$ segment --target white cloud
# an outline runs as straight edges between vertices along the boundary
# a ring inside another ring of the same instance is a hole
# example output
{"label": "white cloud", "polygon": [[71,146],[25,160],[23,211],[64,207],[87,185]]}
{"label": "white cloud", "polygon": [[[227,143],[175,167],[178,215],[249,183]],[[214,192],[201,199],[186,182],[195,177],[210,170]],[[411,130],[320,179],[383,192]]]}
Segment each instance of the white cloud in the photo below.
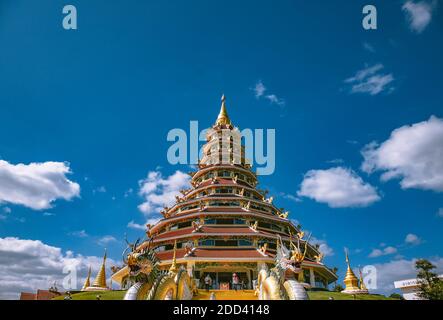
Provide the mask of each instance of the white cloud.
{"label": "white cloud", "polygon": [[410,233],[406,235],[405,242],[405,243],[413,245],[417,245],[421,243],[422,241],[417,235]]}
{"label": "white cloud", "polygon": [[105,186],[101,186],[93,190],[94,195],[96,193],[106,193],[106,191],[107,191]]}
{"label": "white cloud", "polygon": [[0,202],[22,205],[36,210],[40,210],[50,208],[53,202],[58,199],[69,200],[80,195],[80,185],[67,179],[66,175],[71,173],[69,164],[60,162],[50,162],[13,165],[3,160],[0,160]]}
{"label": "white cloud", "polygon": [[269,93],[271,94],[266,94],[264,93],[268,90],[267,89],[262,82],[263,81],[258,81],[254,87],[252,89],[257,99],[263,98],[267,100],[272,104],[275,104],[282,107],[286,104],[284,100],[276,95],[277,94]]}
{"label": "white cloud", "polygon": [[368,51],[372,53],[375,53],[376,51],[374,47],[374,46],[367,42],[363,42],[363,48]]}
{"label": "white cloud", "polygon": [[258,81],[253,89],[255,96],[257,99],[263,96],[266,90],[266,88],[261,81]]}
{"label": "white cloud", "polygon": [[[377,289],[373,291],[376,292],[386,294],[391,293],[394,289],[394,281],[404,280],[409,279],[416,278],[417,271],[415,269],[415,263],[416,259],[407,260],[403,259],[399,260],[393,260],[387,263],[375,264],[376,269],[377,273]],[[430,260],[437,268],[436,272],[439,273],[443,272],[443,258],[438,257],[430,259]]]}
{"label": "white cloud", "polygon": [[13,211],[8,207],[2,207],[4,208],[0,208],[1,209],[0,214],[0,220],[5,220],[9,217],[7,216]]}
{"label": "white cloud", "polygon": [[89,236],[85,230],[78,230],[80,231],[75,231],[68,233],[68,235],[80,238],[85,238]]}
{"label": "white cloud", "polygon": [[377,170],[384,171],[381,177],[382,181],[386,181],[395,178],[401,179],[400,184],[403,189],[414,188],[443,192],[443,120],[435,117],[431,116],[429,120],[411,125],[407,125],[394,130],[391,134],[390,138],[380,145],[374,142],[366,145],[362,151],[364,159],[361,169],[369,174]]}
{"label": "white cloud", "polygon": [[154,225],[160,221],[162,219],[160,218],[151,218],[153,219],[148,219],[146,222],[146,224]]}
{"label": "white cloud", "polygon": [[397,248],[396,248],[392,246],[388,246],[381,249],[373,249],[371,253],[369,255],[370,258],[373,258],[388,255],[394,254],[398,252]]}
{"label": "white cloud", "polygon": [[[404,248],[405,246],[406,245],[402,244],[395,246],[387,246],[385,242],[384,244],[383,242],[379,244],[380,248],[373,249],[369,255],[368,257],[373,258],[389,255],[397,254],[398,253],[398,249],[396,248]],[[422,243],[422,239],[416,235],[411,233],[409,233],[405,238],[404,243],[407,245],[417,245],[421,243]],[[396,259],[400,259],[403,257],[400,255],[396,255],[395,257]]]}
{"label": "white cloud", "polygon": [[132,229],[145,231],[146,229],[146,225],[143,224],[139,224],[135,223],[132,219],[127,225],[127,227]]}
{"label": "white cloud", "polygon": [[364,182],[353,170],[341,167],[336,167],[325,170],[311,170],[306,173],[302,182],[298,195],[308,197],[322,203],[327,203],[331,208],[348,207],[360,207],[367,206],[381,199],[375,188],[369,184]]}
{"label": "white cloud", "polygon": [[[104,247],[110,244],[118,242],[118,241],[114,236],[110,235],[107,235],[99,237],[95,236],[92,237],[97,244]],[[79,230],[77,231],[73,231],[68,233],[68,235],[73,237],[80,238],[87,238],[91,236],[84,230]]]}
{"label": "white cloud", "polygon": [[441,218],[443,218],[443,208],[439,208],[437,212],[437,216]]}
{"label": "white cloud", "polygon": [[346,142],[352,145],[356,145],[360,143],[359,142],[355,140],[347,140]]}
{"label": "white cloud", "polygon": [[334,255],[334,250],[329,246],[325,240],[314,238],[316,237],[313,237],[310,242],[311,244],[315,245],[319,245],[319,251],[323,253],[325,257],[332,256]]}
{"label": "white cloud", "polygon": [[397,248],[390,246],[387,247],[383,249],[385,250],[383,250],[385,254],[392,254],[397,253],[398,249],[397,251]]}
{"label": "white cloud", "polygon": [[432,19],[432,12],[435,6],[435,1],[432,4],[426,1],[421,1],[417,2],[411,1],[407,1],[402,7],[402,9],[405,13],[406,18],[408,23],[411,30],[417,33],[423,32],[427,26],[428,26]]}
{"label": "white cloud", "polygon": [[378,257],[383,255],[383,251],[379,249],[373,249],[369,255],[369,257]]}
{"label": "white cloud", "polygon": [[333,164],[343,164],[344,162],[344,160],[340,158],[335,158],[337,159],[333,159],[326,162],[328,163]]}
{"label": "white cloud", "polygon": [[290,200],[296,202],[301,202],[302,200],[298,197],[295,196],[291,194],[288,194],[284,192],[280,192],[279,194],[282,198]]}
{"label": "white cloud", "polygon": [[[56,280],[60,291],[65,291],[62,286],[63,280],[67,275],[64,271],[69,270],[66,268],[74,268],[77,272],[77,289],[80,289],[85,279],[89,265],[92,268],[93,276],[98,272],[102,262],[102,257],[76,255],[70,251],[63,253],[61,248],[55,247],[45,244],[38,240],[29,240],[10,237],[0,239],[0,299],[18,299],[21,292],[34,292],[38,289],[48,289]],[[107,259],[107,266],[114,265],[119,265],[113,259]],[[107,270],[109,276],[111,271]]]}
{"label": "white cloud", "polygon": [[137,230],[141,230],[146,231],[147,227],[146,226],[147,224],[154,225],[161,219],[159,218],[151,218],[153,219],[148,219],[145,224],[139,224],[135,223],[132,219],[127,225],[127,227],[133,229]]}
{"label": "white cloud", "polygon": [[351,85],[350,93],[367,93],[371,95],[376,95],[386,90],[391,91],[394,89],[390,84],[395,80],[392,74],[385,74],[378,72],[385,67],[381,64],[375,64],[375,65],[368,67],[358,71],[354,76],[347,79],[344,82]]}
{"label": "white cloud", "polygon": [[178,171],[166,178],[162,176],[161,172],[157,171],[150,171],[146,179],[139,181],[140,189],[138,194],[144,198],[144,202],[138,206],[139,210],[145,214],[145,216],[159,213],[164,206],[172,206],[175,202],[175,196],[180,195],[180,190],[189,187],[190,178],[188,174]]}
{"label": "white cloud", "polygon": [[271,95],[266,95],[265,98],[272,104],[276,104],[280,106],[284,106],[285,105],[285,101],[282,99],[278,97],[274,94],[269,94]]}
{"label": "white cloud", "polygon": [[106,235],[98,239],[97,243],[102,246],[106,246],[112,243],[118,242],[116,241],[118,240],[114,237],[110,235]]}
{"label": "white cloud", "polygon": [[129,188],[126,192],[125,190],[124,197],[127,198],[131,195],[132,195],[134,190],[131,188]]}

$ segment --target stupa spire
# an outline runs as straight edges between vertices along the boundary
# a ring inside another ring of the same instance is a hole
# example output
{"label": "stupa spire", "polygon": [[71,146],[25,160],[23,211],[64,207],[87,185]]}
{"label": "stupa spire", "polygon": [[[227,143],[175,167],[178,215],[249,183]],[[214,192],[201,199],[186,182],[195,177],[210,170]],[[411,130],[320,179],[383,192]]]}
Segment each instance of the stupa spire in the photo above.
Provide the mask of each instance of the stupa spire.
{"label": "stupa spire", "polygon": [[347,270],[345,278],[345,284],[347,279],[350,280],[357,282],[358,282],[358,280],[353,271],[350,265],[349,255],[347,250],[345,250],[346,260],[347,266]]}
{"label": "stupa spire", "polygon": [[360,285],[360,289],[362,290],[366,290],[366,291],[368,290],[364,282],[363,274],[362,273],[361,269],[359,270],[360,278],[359,277]]}
{"label": "stupa spire", "polygon": [[91,270],[91,266],[89,266],[88,274],[86,279],[82,288],[82,292],[83,291],[87,288],[90,287],[90,282]]}
{"label": "stupa spire", "polygon": [[226,99],[224,93],[221,98],[221,107],[220,112],[217,118],[215,125],[231,125],[231,121],[229,117],[226,109],[226,105],[225,101]]}
{"label": "stupa spire", "polygon": [[106,281],[106,273],[105,269],[106,267],[106,263],[107,253],[105,248],[105,251],[102,264],[100,269],[92,285],[93,287],[106,288],[107,288]]}

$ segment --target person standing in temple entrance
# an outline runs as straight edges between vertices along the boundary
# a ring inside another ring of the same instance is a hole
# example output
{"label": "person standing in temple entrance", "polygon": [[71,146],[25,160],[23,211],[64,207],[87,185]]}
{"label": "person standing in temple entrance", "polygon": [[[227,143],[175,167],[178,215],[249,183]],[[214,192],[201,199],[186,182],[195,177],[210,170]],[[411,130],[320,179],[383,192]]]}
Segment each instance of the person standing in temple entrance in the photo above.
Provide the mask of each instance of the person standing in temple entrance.
{"label": "person standing in temple entrance", "polygon": [[209,290],[209,289],[212,283],[212,279],[209,274],[207,274],[204,280],[205,284],[205,287],[208,292]]}
{"label": "person standing in temple entrance", "polygon": [[233,289],[236,291],[238,290],[238,285],[239,287],[240,280],[237,274],[235,273],[233,273],[232,280]]}

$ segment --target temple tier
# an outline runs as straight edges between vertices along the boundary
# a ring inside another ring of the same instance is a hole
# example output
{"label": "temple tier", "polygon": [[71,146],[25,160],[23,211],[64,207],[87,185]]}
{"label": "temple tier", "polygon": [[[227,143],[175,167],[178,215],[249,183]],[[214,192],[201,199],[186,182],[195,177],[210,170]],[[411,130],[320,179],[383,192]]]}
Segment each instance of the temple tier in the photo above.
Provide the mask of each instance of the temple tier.
{"label": "temple tier", "polygon": [[[143,251],[149,246],[155,250],[160,270],[170,270],[171,266],[185,269],[197,288],[209,287],[213,290],[232,290],[234,282],[242,289],[253,289],[262,266],[274,267],[279,238],[283,246],[290,247],[295,235],[306,249],[306,256],[300,266],[301,270],[297,280],[306,288],[327,288],[329,284],[337,280],[337,275],[322,263],[323,254],[319,250],[318,246],[310,244],[308,239],[303,239],[304,233],[288,219],[288,213],[274,205],[272,197],[267,197],[267,191],[257,189],[258,181],[257,176],[251,169],[251,165],[245,157],[245,149],[242,145],[238,128],[234,127],[227,113],[225,99],[223,95],[220,112],[215,123],[207,133],[207,142],[203,147],[203,155],[196,172],[190,172],[191,180],[189,189],[181,190],[181,196],[177,196],[175,204],[171,207],[165,207],[162,213],[163,219],[153,226],[148,225],[147,235],[149,240],[137,246],[136,250]],[[121,284],[124,289],[133,285],[127,266],[114,274],[112,279]],[[238,281],[233,280],[234,273]]]}

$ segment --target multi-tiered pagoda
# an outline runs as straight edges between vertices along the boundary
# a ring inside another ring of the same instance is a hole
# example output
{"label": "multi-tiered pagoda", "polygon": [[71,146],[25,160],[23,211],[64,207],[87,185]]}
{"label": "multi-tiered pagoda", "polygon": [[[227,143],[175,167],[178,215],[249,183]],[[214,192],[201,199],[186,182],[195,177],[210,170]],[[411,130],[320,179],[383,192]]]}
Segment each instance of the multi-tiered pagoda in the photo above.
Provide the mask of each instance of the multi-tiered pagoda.
{"label": "multi-tiered pagoda", "polygon": [[[270,267],[274,265],[278,239],[286,246],[290,248],[293,239],[297,238],[306,249],[306,256],[301,266],[303,270],[298,278],[306,287],[326,287],[338,277],[321,262],[323,256],[317,246],[309,244],[302,231],[289,220],[288,214],[275,206],[272,197],[267,197],[267,192],[257,188],[258,178],[245,158],[245,149],[238,138],[240,134],[238,128],[234,127],[228,115],[223,96],[220,113],[214,125],[207,133],[207,142],[203,147],[203,156],[198,165],[198,170],[190,173],[191,178],[190,189],[181,190],[181,196],[176,196],[176,203],[171,207],[165,207],[161,214],[165,217],[153,226],[148,226],[147,236],[150,240],[143,243],[140,248],[148,245],[154,247],[162,269],[168,270],[175,263],[177,267],[184,267],[200,288],[204,286],[204,280],[208,274],[211,278],[211,289],[232,289],[233,273],[237,274],[244,289],[252,289],[258,274],[259,268],[266,264]],[[113,279],[124,284],[127,272],[123,269],[114,275]]]}

